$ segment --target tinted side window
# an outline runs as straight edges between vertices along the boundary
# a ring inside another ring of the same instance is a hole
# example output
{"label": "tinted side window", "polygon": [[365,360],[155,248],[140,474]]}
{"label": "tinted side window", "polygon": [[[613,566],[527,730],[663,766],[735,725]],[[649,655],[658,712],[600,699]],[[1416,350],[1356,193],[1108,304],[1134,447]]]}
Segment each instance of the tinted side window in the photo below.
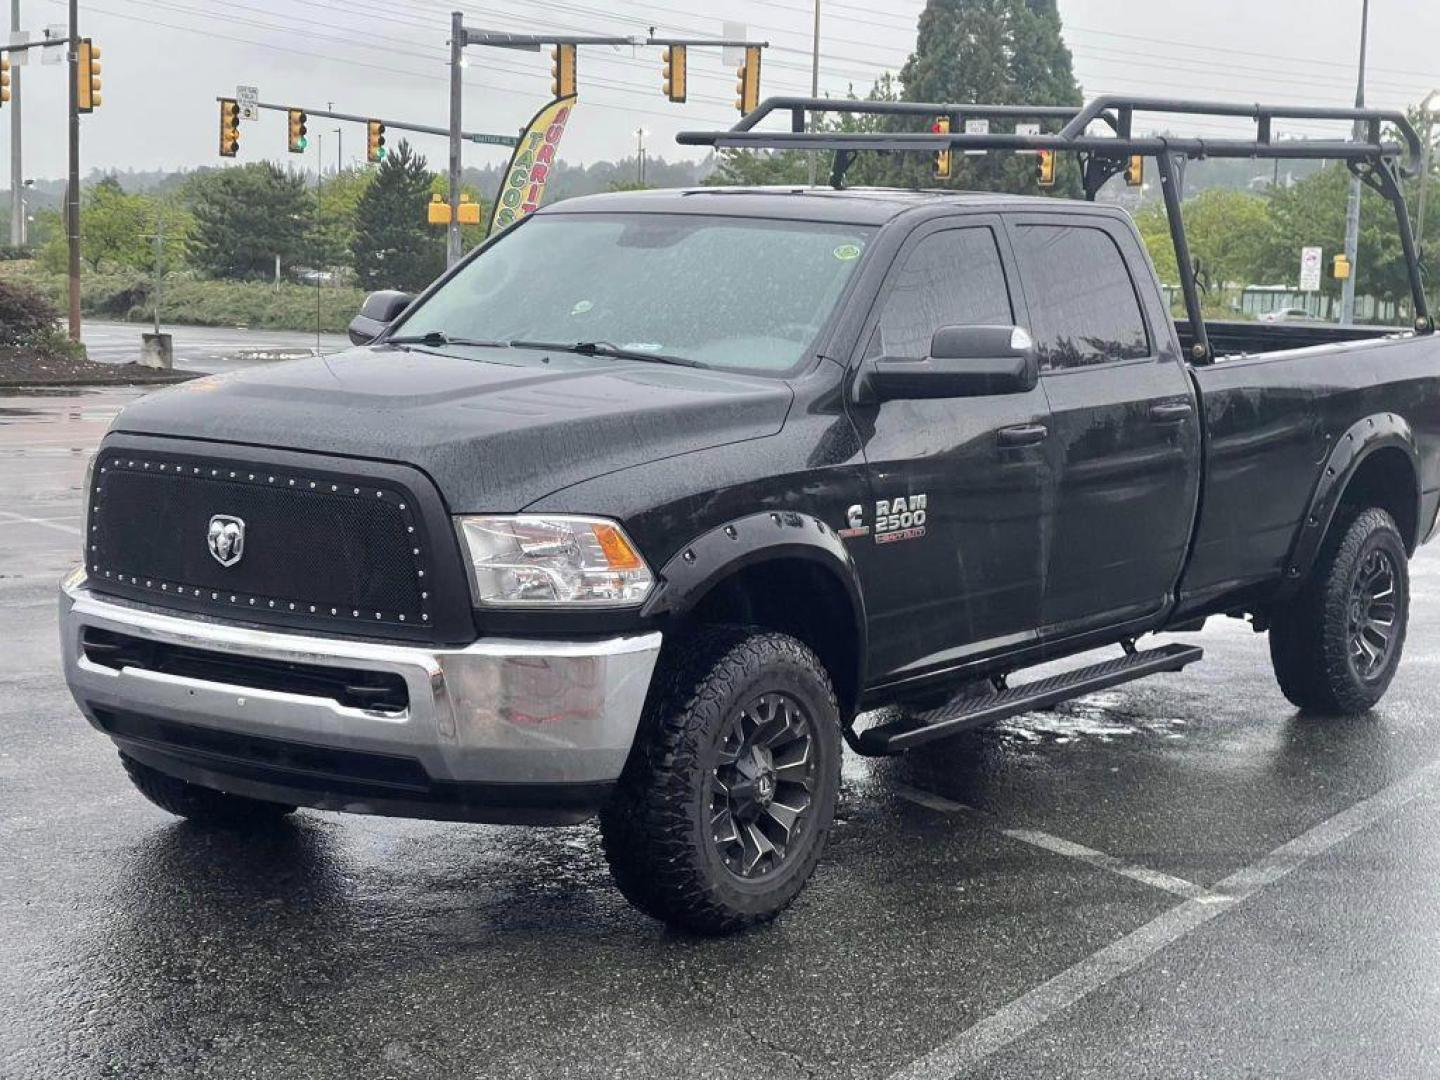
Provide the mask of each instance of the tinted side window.
{"label": "tinted side window", "polygon": [[894,284],[882,310],[878,328],[879,345],[872,339],[872,350],[891,357],[919,358],[928,355],[933,332],[944,325],[1012,325],[1014,318],[1000,256],[993,232],[985,227],[943,230],[926,236],[911,250],[894,276]]}
{"label": "tinted side window", "polygon": [[1066,369],[1150,356],[1149,342],[1134,286],[1116,242],[1102,229],[1064,225],[1020,225],[1016,231],[1016,256],[1031,299],[1032,330],[1042,370]]}

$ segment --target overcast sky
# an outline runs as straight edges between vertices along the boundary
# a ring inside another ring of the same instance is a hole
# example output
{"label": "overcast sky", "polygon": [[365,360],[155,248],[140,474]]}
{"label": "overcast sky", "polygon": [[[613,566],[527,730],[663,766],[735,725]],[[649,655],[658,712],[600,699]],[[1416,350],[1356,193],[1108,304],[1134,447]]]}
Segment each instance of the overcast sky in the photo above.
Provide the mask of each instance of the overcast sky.
{"label": "overcast sky", "polygon": [[[238,83],[255,84],[262,100],[445,125],[447,105],[447,39],[452,2],[423,0],[81,0],[81,30],[103,49],[103,106],[82,122],[83,168],[152,168],[216,164],[217,94],[233,94]],[[1124,91],[1215,99],[1345,105],[1353,100],[1361,0],[1059,0],[1067,37],[1085,93]],[[677,129],[732,124],[734,75],[716,51],[691,50],[689,103],[675,106],[662,98],[659,49],[583,47],[579,59],[580,105],[565,136],[561,157],[585,162],[634,154],[636,128],[645,128],[647,149],[670,158],[701,156],[672,142]],[[723,19],[746,23],[750,37],[770,42],[763,66],[762,93],[808,92],[812,0],[652,0],[624,3],[595,0],[500,0],[462,7],[472,25],[527,33],[553,29],[583,33],[719,35]],[[916,21],[924,0],[822,0],[821,88],[839,95],[852,83],[862,94],[882,71],[898,69],[914,46]],[[1440,1],[1373,0],[1367,102],[1388,108],[1416,102],[1440,84]],[[471,48],[466,71],[465,128],[512,134],[549,95],[550,55]],[[34,60],[25,69],[25,175],[56,178],[64,173],[64,69]],[[242,125],[241,161],[286,157],[284,116],[264,113],[261,121]],[[35,30],[65,19],[64,0],[22,0],[22,26]],[[312,149],[320,136],[327,167],[336,159],[335,123],[311,119]],[[344,123],[341,141],[347,162],[363,152],[363,128]],[[482,165],[505,157],[498,148],[466,147],[466,164]],[[444,140],[423,136],[415,141],[436,166],[444,160]],[[0,155],[7,148],[13,109],[0,110]],[[1189,128],[1204,135],[1234,131],[1212,123]],[[1295,133],[1324,134],[1328,129],[1302,125]]]}

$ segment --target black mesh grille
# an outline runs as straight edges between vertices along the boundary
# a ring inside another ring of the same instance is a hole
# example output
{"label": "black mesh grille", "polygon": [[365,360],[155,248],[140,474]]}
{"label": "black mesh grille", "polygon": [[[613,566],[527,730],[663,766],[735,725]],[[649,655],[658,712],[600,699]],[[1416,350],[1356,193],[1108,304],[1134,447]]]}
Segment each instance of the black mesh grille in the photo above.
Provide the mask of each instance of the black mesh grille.
{"label": "black mesh grille", "polygon": [[[108,447],[95,468],[88,536],[90,576],[95,587],[157,604],[210,612],[249,621],[346,627],[346,632],[381,637],[430,638],[445,617],[439,586],[454,575],[454,546],[447,534],[437,542],[414,490],[387,475],[343,474],[305,467],[285,467],[273,461],[239,461]],[[216,519],[242,537],[238,550],[211,544],[209,534]]]}

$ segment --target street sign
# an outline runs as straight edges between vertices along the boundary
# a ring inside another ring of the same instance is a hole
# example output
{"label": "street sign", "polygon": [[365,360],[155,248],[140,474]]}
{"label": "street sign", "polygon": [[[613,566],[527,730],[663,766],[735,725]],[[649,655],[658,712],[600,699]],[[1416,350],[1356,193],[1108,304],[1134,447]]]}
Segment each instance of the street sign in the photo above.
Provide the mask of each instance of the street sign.
{"label": "street sign", "polygon": [[[28,65],[31,50],[22,50],[9,54],[13,68]],[[18,46],[27,44],[31,38],[28,31],[15,30],[10,33],[9,44]]]}
{"label": "street sign", "polygon": [[[41,65],[59,65],[66,59],[66,49],[59,47],[41,48]],[[43,32],[44,40],[61,42],[68,41],[68,27],[64,24],[58,23],[54,24],[47,24]]]}
{"label": "street sign", "polygon": [[481,133],[473,133],[465,137],[470,141],[479,144],[496,145],[510,147],[518,145],[519,139],[515,136],[510,136]]}
{"label": "street sign", "polygon": [[[1014,133],[1018,136],[1039,136],[1041,133],[1041,125],[1038,123],[1017,123],[1014,129]],[[1017,151],[1022,154],[1035,154],[1039,151],[1029,150]]]}
{"label": "street sign", "polygon": [[1323,255],[1322,248],[1307,246],[1302,249],[1299,289],[1303,292],[1313,292],[1319,290],[1321,282],[1322,261]]}
{"label": "street sign", "polygon": [[[722,39],[729,41],[741,41],[748,40],[748,27],[744,22],[724,21],[722,25]],[[735,68],[745,63],[746,57],[744,47],[727,45],[722,47],[722,62],[726,67]]]}
{"label": "street sign", "polygon": [[[966,134],[978,134],[983,135],[989,133],[990,127],[988,119],[965,119],[964,130]],[[966,155],[982,155],[987,152],[983,150],[966,150]]]}
{"label": "street sign", "polygon": [[240,118],[246,120],[259,120],[258,88],[253,86],[237,85],[236,90],[236,97],[240,110]]}

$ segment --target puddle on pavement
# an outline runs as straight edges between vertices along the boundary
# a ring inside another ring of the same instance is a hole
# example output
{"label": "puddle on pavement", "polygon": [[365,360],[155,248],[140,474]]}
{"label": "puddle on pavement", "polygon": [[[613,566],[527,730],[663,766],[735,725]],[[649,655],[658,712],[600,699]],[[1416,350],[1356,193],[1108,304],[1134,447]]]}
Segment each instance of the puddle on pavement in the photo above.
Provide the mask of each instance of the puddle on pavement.
{"label": "puddle on pavement", "polygon": [[1043,743],[1062,745],[1083,740],[1107,742],[1139,736],[1181,739],[1188,732],[1189,722],[1182,718],[1153,714],[1145,708],[1146,702],[1126,693],[1109,691],[1091,694],[1079,699],[1063,703],[1052,710],[1030,713],[994,724],[990,731],[1002,741],[1014,745],[1031,745]]}

